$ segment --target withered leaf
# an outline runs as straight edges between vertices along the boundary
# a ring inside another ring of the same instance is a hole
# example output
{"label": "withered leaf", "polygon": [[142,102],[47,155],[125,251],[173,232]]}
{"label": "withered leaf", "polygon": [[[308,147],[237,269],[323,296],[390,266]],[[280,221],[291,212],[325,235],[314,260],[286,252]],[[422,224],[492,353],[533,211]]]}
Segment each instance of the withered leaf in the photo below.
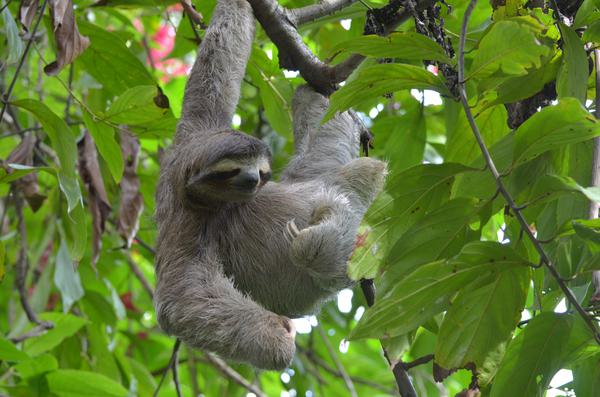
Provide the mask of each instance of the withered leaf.
{"label": "withered leaf", "polygon": [[39,0],[21,0],[20,4],[19,13],[19,20],[25,29],[28,31],[32,23],[37,10],[39,4]]}
{"label": "withered leaf", "polygon": [[83,139],[79,144],[79,171],[88,194],[88,206],[92,216],[93,226],[93,240],[92,265],[94,269],[99,257],[102,245],[102,235],[105,229],[105,223],[111,211],[111,207],[109,202],[100,170],[97,151],[90,133],[86,132]]}
{"label": "withered leaf", "polygon": [[52,76],[58,74],[64,66],[74,61],[90,44],[90,40],[86,37],[80,34],[74,17],[73,10],[72,0],[49,0],[50,11],[57,49],[57,60],[47,65],[44,69],[46,74]]}
{"label": "withered leaf", "polygon": [[[21,190],[23,195],[33,212],[36,212],[41,206],[46,197],[39,193],[39,188],[37,176],[35,173],[30,173],[20,178],[14,182],[15,187]],[[14,163],[29,166],[33,166],[33,152],[36,140],[34,134],[27,134],[20,143],[9,155],[6,161],[9,165]],[[7,171],[11,172],[11,168],[7,168]]]}
{"label": "withered leaf", "polygon": [[143,209],[143,199],[140,190],[140,182],[137,173],[138,157],[140,146],[138,139],[133,135],[124,131],[121,135],[121,147],[123,158],[125,162],[124,173],[120,185],[120,210],[118,224],[118,230],[121,236],[125,239],[127,248],[130,247],[139,227],[139,219]]}

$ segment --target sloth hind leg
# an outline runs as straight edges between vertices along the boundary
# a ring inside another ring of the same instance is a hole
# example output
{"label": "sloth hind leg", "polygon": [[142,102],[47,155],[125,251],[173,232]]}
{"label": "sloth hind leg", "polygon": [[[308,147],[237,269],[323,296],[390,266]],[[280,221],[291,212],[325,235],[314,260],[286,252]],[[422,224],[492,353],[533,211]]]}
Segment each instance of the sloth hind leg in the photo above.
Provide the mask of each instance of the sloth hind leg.
{"label": "sloth hind leg", "polygon": [[384,184],[387,173],[387,163],[367,157],[362,157],[353,160],[344,166],[336,177],[337,181],[348,194],[355,209],[361,217],[366,211],[379,192],[383,189]]}

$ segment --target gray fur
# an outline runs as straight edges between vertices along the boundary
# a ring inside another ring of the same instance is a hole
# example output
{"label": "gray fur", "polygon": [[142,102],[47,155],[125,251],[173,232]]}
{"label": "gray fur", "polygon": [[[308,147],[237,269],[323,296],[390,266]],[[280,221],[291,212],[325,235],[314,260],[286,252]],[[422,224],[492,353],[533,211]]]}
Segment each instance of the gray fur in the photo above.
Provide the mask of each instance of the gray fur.
{"label": "gray fur", "polygon": [[254,22],[250,6],[243,0],[219,0],[187,85],[182,116],[173,145],[163,160],[156,196],[158,232],[156,264],[157,284],[155,307],[160,327],[190,345],[215,352],[225,358],[248,363],[267,369],[280,369],[290,364],[295,351],[293,326],[289,318],[315,313],[322,302],[330,298],[339,290],[352,284],[346,273],[347,262],[353,251],[357,229],[366,210],[383,185],[386,169],[385,163],[367,158],[359,158],[359,129],[347,113],[340,114],[323,126],[319,124],[328,105],[326,98],[307,87],[298,88],[293,101],[296,153],[279,183],[268,182],[249,200],[240,203],[190,195],[186,188],[190,176],[223,158],[261,159],[270,156],[267,146],[257,139],[229,129],[253,38]]}

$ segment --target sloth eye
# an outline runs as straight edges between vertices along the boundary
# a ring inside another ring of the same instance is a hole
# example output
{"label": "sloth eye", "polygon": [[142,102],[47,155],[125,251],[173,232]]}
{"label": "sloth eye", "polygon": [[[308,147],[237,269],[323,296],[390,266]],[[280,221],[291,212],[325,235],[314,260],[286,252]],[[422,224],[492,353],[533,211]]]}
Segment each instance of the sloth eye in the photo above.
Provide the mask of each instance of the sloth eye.
{"label": "sloth eye", "polygon": [[269,180],[271,177],[271,172],[269,172],[259,171],[259,173],[261,180],[265,182]]}
{"label": "sloth eye", "polygon": [[213,181],[223,181],[231,178],[239,174],[241,170],[239,169],[232,169],[234,170],[225,171],[221,171],[210,173],[206,178]]}

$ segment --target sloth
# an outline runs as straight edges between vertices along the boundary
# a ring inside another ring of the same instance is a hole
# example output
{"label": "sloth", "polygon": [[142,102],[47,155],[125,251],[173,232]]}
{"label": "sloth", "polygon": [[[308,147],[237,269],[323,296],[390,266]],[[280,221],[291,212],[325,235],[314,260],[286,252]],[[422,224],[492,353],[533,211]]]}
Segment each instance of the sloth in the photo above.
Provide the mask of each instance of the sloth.
{"label": "sloth", "polygon": [[328,99],[305,85],[297,89],[292,102],[295,154],[278,182],[271,182],[271,155],[268,146],[258,139],[230,129],[254,35],[255,22],[250,5],[244,0],[219,0],[186,86],[182,114],[172,146],[164,156],[156,194],[157,250],[155,265],[157,278],[155,308],[160,328],[189,345],[216,353],[226,359],[248,363],[262,369],[282,369],[291,364],[295,350],[295,330],[290,318],[316,313],[322,303],[353,282],[347,277],[347,264],[354,248],[357,230],[364,214],[384,183],[386,163],[369,158],[359,158],[359,127],[349,113],[342,113],[321,126],[321,121],[328,106]]}

